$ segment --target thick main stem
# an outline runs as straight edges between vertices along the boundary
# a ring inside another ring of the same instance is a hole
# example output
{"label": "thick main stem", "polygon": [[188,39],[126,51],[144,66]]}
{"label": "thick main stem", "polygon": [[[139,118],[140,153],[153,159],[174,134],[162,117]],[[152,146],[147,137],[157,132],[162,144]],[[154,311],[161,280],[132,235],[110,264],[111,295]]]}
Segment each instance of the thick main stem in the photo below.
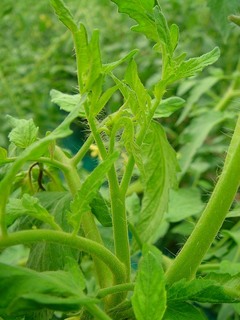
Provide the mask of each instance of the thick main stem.
{"label": "thick main stem", "polygon": [[172,265],[168,270],[166,274],[167,283],[170,285],[184,278],[189,279],[194,278],[196,272],[204,257],[215,238],[221,227],[233,201],[240,184],[240,172],[239,168],[240,160],[240,115],[236,125],[236,126],[221,175],[216,185],[212,195],[203,213],[190,237],[188,239],[181,251],[174,261]]}

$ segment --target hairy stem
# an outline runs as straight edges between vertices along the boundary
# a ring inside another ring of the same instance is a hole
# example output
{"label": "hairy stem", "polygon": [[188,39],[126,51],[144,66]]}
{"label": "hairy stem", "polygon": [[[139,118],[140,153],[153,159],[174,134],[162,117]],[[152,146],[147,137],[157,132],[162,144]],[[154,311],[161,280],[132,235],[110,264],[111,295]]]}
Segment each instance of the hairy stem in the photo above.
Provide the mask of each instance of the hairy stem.
{"label": "hairy stem", "polygon": [[239,168],[240,158],[240,115],[236,125],[236,126],[229,148],[222,172],[209,201],[202,215],[192,233],[183,247],[181,251],[168,270],[166,274],[167,283],[170,285],[183,278],[190,279],[194,278],[197,270],[205,255],[218,233],[234,199],[240,183],[240,172]]}
{"label": "hairy stem", "polygon": [[111,294],[117,294],[121,292],[132,291],[134,290],[134,283],[124,283],[122,284],[121,284],[106,288],[102,289],[99,290],[97,294],[97,298],[103,298],[108,295]]}
{"label": "hairy stem", "polygon": [[78,236],[74,236],[71,234],[64,232],[49,230],[43,230],[33,230],[21,231],[11,234],[6,237],[0,238],[0,248],[4,248],[20,244],[25,244],[25,245],[41,241],[60,244],[72,247],[86,252],[95,257],[102,262],[104,268],[108,267],[111,271],[114,276],[116,283],[121,283],[125,281],[125,269],[122,263],[110,251],[100,244],[96,242],[86,238]]}

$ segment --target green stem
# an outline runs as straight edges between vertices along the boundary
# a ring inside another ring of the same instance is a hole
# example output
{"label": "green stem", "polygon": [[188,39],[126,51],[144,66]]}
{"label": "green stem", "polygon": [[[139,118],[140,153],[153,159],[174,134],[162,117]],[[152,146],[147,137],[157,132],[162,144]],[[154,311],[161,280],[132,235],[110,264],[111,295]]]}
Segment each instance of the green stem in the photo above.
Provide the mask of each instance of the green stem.
{"label": "green stem", "polygon": [[102,289],[99,290],[97,294],[97,298],[103,298],[108,295],[113,294],[117,294],[122,292],[133,291],[134,289],[135,284],[133,283],[125,283],[121,284],[106,288]]}
{"label": "green stem", "polygon": [[84,251],[97,258],[102,262],[104,267],[108,266],[115,278],[117,283],[125,282],[125,269],[122,263],[117,259],[113,253],[100,244],[96,242],[86,238],[78,236],[74,236],[71,234],[64,232],[49,230],[38,230],[34,230],[20,231],[9,235],[5,237],[0,238],[0,247],[3,248],[20,244],[26,245],[40,241],[45,241],[47,242],[60,244],[68,246]]}
{"label": "green stem", "polygon": [[222,172],[209,201],[205,209],[194,230],[170,268],[167,270],[166,277],[167,281],[170,285],[183,278],[190,279],[194,278],[197,270],[206,253],[210,247],[221,227],[234,199],[240,183],[240,172],[239,168],[240,158],[240,116],[239,116],[233,136],[228,150],[228,154],[226,158]]}
{"label": "green stem", "polygon": [[112,320],[108,315],[97,306],[94,304],[88,303],[85,307],[93,316],[94,314],[94,319],[101,320]]}
{"label": "green stem", "polygon": [[90,147],[94,140],[93,135],[90,135],[82,146],[79,150],[74,156],[71,160],[72,165],[75,166],[82,161],[83,158],[88,151]]}
{"label": "green stem", "polygon": [[[239,90],[235,90],[238,85],[239,79],[240,78],[235,76],[233,80],[231,82],[226,92],[222,98],[220,99],[219,103],[215,106],[215,110],[220,111],[224,111],[227,107],[232,98],[237,95],[237,91]],[[236,69],[236,71],[240,71],[240,61],[239,59]]]}
{"label": "green stem", "polygon": [[[126,212],[125,203],[125,198],[120,193],[118,180],[114,166],[113,165],[108,174],[109,186],[111,200],[111,204],[113,227],[113,232],[115,252],[120,261],[125,265],[127,277],[126,281],[129,281],[130,277],[130,254],[128,234],[128,229]],[[107,156],[107,153],[100,135],[97,129],[94,119],[90,116],[88,119],[91,130],[101,155],[104,160]]]}

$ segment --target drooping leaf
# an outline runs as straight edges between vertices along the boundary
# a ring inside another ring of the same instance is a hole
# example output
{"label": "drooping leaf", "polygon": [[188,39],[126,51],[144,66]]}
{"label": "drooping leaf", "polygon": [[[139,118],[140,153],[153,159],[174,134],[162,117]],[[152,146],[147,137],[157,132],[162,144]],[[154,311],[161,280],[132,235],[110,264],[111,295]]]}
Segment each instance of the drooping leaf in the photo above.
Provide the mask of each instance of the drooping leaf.
{"label": "drooping leaf", "polygon": [[83,294],[81,284],[75,281],[75,276],[70,273],[72,272],[58,271],[38,272],[24,268],[10,266],[0,263],[0,314],[8,314],[12,315],[19,314],[25,315],[27,311],[33,311],[40,310],[44,308],[61,311],[79,311],[82,306],[98,302],[97,300],[92,298],[87,297]]}
{"label": "drooping leaf", "polygon": [[76,234],[79,229],[82,215],[90,210],[90,203],[94,198],[103,181],[104,178],[116,160],[118,156],[118,152],[114,152],[114,153],[96,167],[92,172],[86,179],[81,186],[70,205],[70,211],[68,215],[69,222],[73,227]]}
{"label": "drooping leaf", "polygon": [[77,32],[78,28],[71,13],[62,0],[50,0],[51,5],[53,8],[60,21],[68,28],[73,32]]}
{"label": "drooping leaf", "polygon": [[231,26],[228,20],[228,16],[235,13],[239,12],[240,8],[240,4],[238,0],[230,0],[232,1],[225,0],[221,0],[220,2],[217,0],[208,0],[207,2],[210,9],[212,19],[215,24],[216,28],[220,33],[225,41],[226,41],[228,36],[229,36],[231,30]]}
{"label": "drooping leaf", "polygon": [[184,279],[174,284],[169,288],[168,293],[168,299],[172,302],[191,301],[205,303],[233,303],[240,302],[240,275],[239,273],[235,275],[214,273],[209,273],[206,277],[199,279],[195,279],[191,281],[187,281]]}
{"label": "drooping leaf", "polygon": [[131,1],[125,0],[112,0],[112,2],[116,3],[120,12],[122,13],[126,13],[128,15],[138,23],[139,24],[131,28],[134,29],[132,30],[143,33],[146,37],[156,42],[158,42],[158,36],[153,15],[153,8],[155,4],[155,0],[135,0]]}
{"label": "drooping leaf", "polygon": [[170,303],[167,307],[167,309],[164,315],[163,320],[184,320],[188,319],[201,320],[207,320],[206,316],[198,309],[194,306],[189,303],[185,302],[180,302],[182,303],[173,302],[175,303]]}
{"label": "drooping leaf", "polygon": [[111,227],[112,225],[112,219],[110,213],[110,207],[106,200],[103,197],[100,192],[97,192],[94,197],[93,199],[90,203],[90,207],[92,212],[101,224],[105,227]]}
{"label": "drooping leaf", "polygon": [[10,141],[14,143],[16,146],[24,149],[26,148],[34,142],[36,141],[38,133],[38,127],[36,127],[32,119],[28,120],[22,119],[17,119],[12,117],[8,115],[7,118],[10,123],[13,127],[11,131],[8,136]]}
{"label": "drooping leaf", "polygon": [[176,187],[177,183],[176,174],[178,167],[175,151],[172,148],[167,140],[165,133],[159,123],[152,122],[147,133],[141,148],[144,166],[146,174],[144,184],[144,195],[142,201],[142,208],[139,216],[139,220],[136,226],[136,228],[143,242],[154,242],[157,238],[157,232],[161,222],[164,213],[167,209],[170,189]]}
{"label": "drooping leaf", "polygon": [[189,167],[191,163],[193,158],[207,137],[210,131],[218,124],[222,122],[225,118],[224,114],[220,112],[213,111],[209,111],[209,112],[201,115],[193,120],[190,124],[184,131],[180,139],[183,146],[179,151],[179,162],[181,169],[180,177],[181,177],[185,174]]}
{"label": "drooping leaf", "polygon": [[169,204],[166,216],[166,220],[170,222],[175,222],[182,221],[188,217],[193,216],[200,213],[204,207],[204,205],[201,200],[201,196],[200,191],[196,188],[180,188],[182,189],[174,190],[170,190],[169,200]]}
{"label": "drooping leaf", "polygon": [[[51,101],[59,106],[61,110],[63,110],[67,112],[71,112],[81,101],[81,97],[80,94],[72,95],[66,94],[54,89],[50,91]],[[79,117],[87,118],[86,117],[84,109],[83,104],[82,103],[79,112]]]}
{"label": "drooping leaf", "polygon": [[154,114],[153,118],[157,118],[168,117],[176,111],[183,107],[185,100],[181,98],[177,97],[171,97],[161,101]]}
{"label": "drooping leaf", "polygon": [[145,245],[143,251],[143,258],[140,263],[133,295],[132,300],[133,309],[137,320],[160,320],[165,312],[167,299],[166,294],[164,278],[164,272],[161,266],[161,254],[154,246]]}

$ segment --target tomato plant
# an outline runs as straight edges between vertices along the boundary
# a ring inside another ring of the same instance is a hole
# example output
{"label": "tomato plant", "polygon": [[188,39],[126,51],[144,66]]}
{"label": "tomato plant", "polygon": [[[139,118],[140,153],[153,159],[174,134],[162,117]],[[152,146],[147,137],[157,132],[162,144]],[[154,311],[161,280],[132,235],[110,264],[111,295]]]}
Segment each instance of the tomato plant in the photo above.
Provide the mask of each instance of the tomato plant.
{"label": "tomato plant", "polygon": [[[199,57],[188,58],[178,47],[179,29],[176,24],[169,25],[159,4],[152,0],[144,1],[113,0],[120,12],[128,15],[138,24],[131,29],[144,35],[153,45],[153,49],[161,58],[161,75],[150,88],[146,88],[140,78],[135,57],[139,50],[133,50],[117,61],[103,63],[99,41],[99,31],[95,30],[90,33],[82,23],[78,24],[62,0],[50,0],[56,15],[72,35],[76,55],[78,91],[74,96],[55,90],[51,90],[51,100],[68,114],[63,122],[52,131],[41,137],[33,120],[18,119],[10,116],[6,117],[12,127],[9,137],[9,149],[0,148],[0,163],[2,167],[0,187],[0,246],[1,250],[0,273],[0,316],[4,319],[130,319],[144,320],[193,319],[207,319],[203,304],[232,304],[237,310],[240,299],[240,273],[229,270],[230,258],[223,264],[216,262],[210,248],[214,242],[234,201],[240,182],[240,117],[236,122],[222,170],[206,205],[195,203],[195,190],[187,190],[179,183],[189,168],[191,161],[213,127],[231,117],[220,105],[206,114],[202,114],[187,128],[195,136],[179,150],[180,160],[168,140],[162,121],[184,107],[185,100],[178,96],[166,96],[170,87],[180,80],[193,77],[218,60],[221,51],[216,47]],[[183,220],[194,214],[192,210],[198,215],[192,232],[175,258],[169,257],[154,245],[166,232],[167,223]],[[60,140],[72,134],[71,125],[77,118],[88,124],[88,136],[83,145],[73,154],[60,146]],[[21,250],[29,249],[26,265],[18,266],[7,261],[9,250],[24,245]],[[98,159],[95,167],[88,175],[82,168],[82,160],[89,151],[94,151]],[[121,96],[119,107],[114,111],[106,107],[112,102],[115,95]],[[126,67],[123,79],[118,76],[117,69],[120,65]],[[231,92],[236,91],[237,77],[232,82]],[[187,213],[186,202],[190,202],[194,200]]]}

